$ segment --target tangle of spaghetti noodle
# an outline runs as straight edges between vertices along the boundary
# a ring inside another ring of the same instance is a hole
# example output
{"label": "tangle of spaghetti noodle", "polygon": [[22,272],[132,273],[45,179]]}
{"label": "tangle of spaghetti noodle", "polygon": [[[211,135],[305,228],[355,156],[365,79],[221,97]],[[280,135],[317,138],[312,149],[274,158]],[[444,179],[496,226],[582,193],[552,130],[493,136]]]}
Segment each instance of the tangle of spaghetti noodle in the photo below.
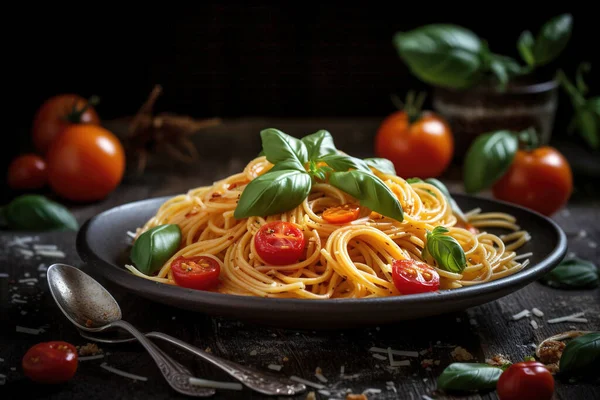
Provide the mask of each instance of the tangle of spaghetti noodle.
{"label": "tangle of spaghetti noodle", "polygon": [[[263,155],[249,162],[243,172],[229,176],[211,185],[192,189],[165,202],[151,219],[137,229],[136,237],[153,227],[163,224],[178,224],[182,233],[182,242],[179,249],[154,276],[145,275],[130,265],[125,266],[135,275],[163,283],[175,285],[170,268],[172,261],[181,256],[190,257],[204,255],[217,260],[221,268],[219,284],[215,291],[228,294],[270,297],[315,299],[376,297],[401,295],[394,285],[392,277],[392,264],[393,260],[410,259],[425,261],[421,256],[427,233],[439,225],[448,228],[448,234],[456,239],[464,251],[468,266],[460,273],[454,273],[434,266],[440,277],[440,289],[452,289],[484,283],[516,273],[528,264],[528,260],[520,261],[528,255],[517,256],[516,250],[531,238],[529,234],[518,226],[514,217],[508,214],[496,212],[481,213],[478,209],[466,213],[467,222],[477,229],[469,230],[453,213],[450,205],[443,193],[433,185],[425,182],[409,183],[400,177],[373,170],[398,198],[404,211],[404,220],[400,222],[380,215],[363,207],[358,219],[346,224],[331,224],[322,218],[322,212],[329,207],[358,202],[346,193],[326,183],[314,184],[308,197],[296,208],[281,214],[237,220],[233,216],[237,201],[245,187],[251,180],[268,171],[272,166]],[[254,242],[255,234],[264,223],[278,220],[287,221],[297,225],[303,232],[307,241],[306,257],[294,264],[279,266],[267,265],[257,257]],[[488,228],[505,228],[509,233],[501,237],[484,231]]]}

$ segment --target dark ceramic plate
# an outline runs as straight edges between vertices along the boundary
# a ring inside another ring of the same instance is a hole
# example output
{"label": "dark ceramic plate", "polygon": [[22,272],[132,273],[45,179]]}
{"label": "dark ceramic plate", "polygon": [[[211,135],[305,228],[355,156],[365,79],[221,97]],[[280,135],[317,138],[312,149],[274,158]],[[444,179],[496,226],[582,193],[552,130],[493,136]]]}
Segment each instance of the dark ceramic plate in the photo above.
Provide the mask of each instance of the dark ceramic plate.
{"label": "dark ceramic plate", "polygon": [[511,276],[479,285],[434,293],[382,298],[314,300],[302,299],[276,299],[231,295],[199,291],[158,283],[134,276],[122,266],[129,261],[127,257],[131,241],[125,232],[133,231],[147,221],[168,197],[155,198],[127,204],[108,210],[88,220],[80,229],[77,239],[77,249],[81,258],[95,272],[126,289],[148,299],[181,308],[218,316],[271,325],[315,329],[381,324],[436,315],[460,310],[492,301],[516,291],[538,279],[561,261],[566,251],[566,238],[564,233],[552,220],[534,212],[506,203],[475,197],[455,194],[454,198],[464,211],[480,207],[484,212],[491,211],[507,212],[515,216],[520,226],[531,233],[532,239],[520,249],[519,253],[532,252],[531,264],[523,270]]}

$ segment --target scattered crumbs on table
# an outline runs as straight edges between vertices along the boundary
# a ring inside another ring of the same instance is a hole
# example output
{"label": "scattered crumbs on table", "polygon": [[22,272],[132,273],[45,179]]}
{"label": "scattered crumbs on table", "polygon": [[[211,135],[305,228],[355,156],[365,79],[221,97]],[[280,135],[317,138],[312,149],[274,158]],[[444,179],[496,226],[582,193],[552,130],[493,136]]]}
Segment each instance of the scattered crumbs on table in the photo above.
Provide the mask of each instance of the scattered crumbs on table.
{"label": "scattered crumbs on table", "polygon": [[284,367],[281,365],[273,364],[269,364],[268,367],[269,369],[277,371],[279,371]]}
{"label": "scattered crumbs on table", "polygon": [[410,360],[402,360],[400,361],[393,361],[390,363],[390,367],[397,367],[406,366],[410,366],[411,364]]}
{"label": "scattered crumbs on table", "polygon": [[423,349],[425,350],[421,350],[419,353],[420,355],[424,355],[428,353],[429,351],[429,349]]}
{"label": "scattered crumbs on table", "polygon": [[369,388],[365,390],[364,390],[362,394],[366,395],[373,394],[377,394],[381,393],[381,389],[373,388]]}
{"label": "scattered crumbs on table", "polygon": [[421,361],[421,367],[423,368],[427,368],[433,365],[434,360],[432,359],[425,359]]}
{"label": "scattered crumbs on table", "polygon": [[567,259],[576,258],[577,256],[578,255],[574,252],[569,252],[566,257]]}
{"label": "scattered crumbs on table", "polygon": [[100,349],[96,343],[88,343],[82,346],[75,346],[78,351],[78,355],[81,356],[94,356],[103,352],[102,349]]}
{"label": "scattered crumbs on table", "polygon": [[[32,275],[28,272],[26,272],[25,274],[24,272],[24,277],[27,278],[28,278]],[[18,281],[21,282],[21,281],[22,280]]]}
{"label": "scattered crumbs on table", "polygon": [[172,316],[172,320],[175,320],[176,318],[176,316]]}
{"label": "scattered crumbs on table", "polygon": [[574,326],[573,325],[569,326],[570,329],[574,330],[578,329]]}
{"label": "scattered crumbs on table", "polygon": [[35,254],[43,256],[47,257],[64,258],[65,258],[65,253],[61,251],[57,250],[37,250]]}
{"label": "scattered crumbs on table", "polygon": [[34,250],[57,250],[57,246],[52,244],[34,244],[33,246]]}
{"label": "scattered crumbs on table", "polygon": [[428,380],[428,378],[423,378],[423,382],[427,382]]}
{"label": "scattered crumbs on table", "polygon": [[579,312],[573,314],[548,320],[547,319],[547,323],[551,323],[570,322],[587,322],[587,319],[583,318],[579,318],[586,314],[584,313],[586,312]]}
{"label": "scattered crumbs on table", "polygon": [[531,314],[531,312],[527,309],[525,309],[516,314],[512,315],[512,319],[514,320],[518,320],[525,317],[529,317]]}
{"label": "scattered crumbs on table", "polygon": [[296,335],[299,336],[300,334],[300,332],[296,332]]}
{"label": "scattered crumbs on table", "polygon": [[[410,351],[394,350],[390,348],[384,349],[385,348],[374,347],[370,347],[369,351],[377,353],[377,352],[382,353],[390,354],[394,355],[410,357],[418,357],[419,353],[415,351]],[[442,342],[438,342],[438,344],[440,343]]]}
{"label": "scattered crumbs on table", "polygon": [[440,343],[442,342],[438,340],[436,343],[438,345],[442,344]]}
{"label": "scattered crumbs on table", "polygon": [[379,364],[376,364],[375,367],[376,369],[380,369],[381,368]]}
{"label": "scattered crumbs on table", "polygon": [[40,273],[39,277],[41,278],[45,278],[46,277],[46,273]]}
{"label": "scattered crumbs on table", "polygon": [[589,243],[588,241],[588,246],[591,248],[597,248],[597,243],[592,241],[590,241]]}
{"label": "scattered crumbs on table", "polygon": [[474,358],[472,354],[461,346],[458,346],[454,348],[455,349],[451,352],[451,356],[457,361],[464,361],[473,360]]}
{"label": "scattered crumbs on table", "polygon": [[380,331],[380,327],[378,325],[375,329],[378,331]]}
{"label": "scattered crumbs on table", "polygon": [[27,302],[28,301],[24,300],[17,298],[13,298],[11,301],[12,303],[27,304]]}
{"label": "scattered crumbs on table", "polygon": [[473,318],[472,318],[469,320],[470,324],[470,325],[475,326],[477,326],[477,321]]}
{"label": "scattered crumbs on table", "polygon": [[16,326],[16,332],[23,333],[31,334],[33,335],[37,335],[44,330],[42,329],[37,329],[19,326]]}
{"label": "scattered crumbs on table", "polygon": [[565,209],[561,210],[560,215],[564,217],[569,217],[571,215],[569,210],[567,208],[563,208]]}
{"label": "scattered crumbs on table", "polygon": [[282,359],[283,362],[288,362],[289,360],[290,359],[286,356],[285,355]]}
{"label": "scattered crumbs on table", "polygon": [[0,385],[4,385],[6,382],[6,376],[2,374],[0,374]]}
{"label": "scattered crumbs on table", "polygon": [[372,354],[373,357],[379,360],[385,360],[388,358],[384,356],[383,356],[380,354],[374,353],[376,354]]}
{"label": "scattered crumbs on table", "polygon": [[105,362],[100,365],[101,369],[102,368],[117,375],[130,378],[136,380],[147,381],[147,377],[142,376],[129,373],[115,368],[108,365]]}
{"label": "scattered crumbs on table", "polygon": [[577,235],[577,238],[583,238],[587,237],[587,232],[583,229],[579,231]]}
{"label": "scattered crumbs on table", "polygon": [[204,351],[207,353],[212,353],[212,349],[210,347],[206,347]]}
{"label": "scattered crumbs on table", "polygon": [[26,315],[27,313],[27,311],[23,310],[19,313],[22,315]]}
{"label": "scattered crumbs on table", "polygon": [[530,323],[533,328],[534,329],[538,329],[538,325],[536,321],[532,319],[531,321],[530,319]]}
{"label": "scattered crumbs on table", "polygon": [[48,268],[47,268],[46,264],[42,263],[38,266],[38,267],[37,271],[44,272],[46,272]]}
{"label": "scattered crumbs on table", "polygon": [[11,372],[12,371],[16,371],[16,367],[10,367]]}
{"label": "scattered crumbs on table", "polygon": [[272,333],[271,335],[272,337],[276,337],[278,336],[274,333]]}
{"label": "scattered crumbs on table", "polygon": [[8,243],[7,246],[8,247],[20,246],[21,247],[27,247],[27,243],[29,243],[33,241],[33,240],[37,240],[40,238],[38,237],[24,236],[26,237],[15,237],[13,241]]}
{"label": "scattered crumbs on table", "polygon": [[323,390],[319,390],[318,392],[323,395],[326,396],[330,396],[331,394],[331,392],[321,389]]}
{"label": "scattered crumbs on table", "polygon": [[534,308],[533,307],[532,312],[535,316],[540,317],[544,316],[544,313],[540,310],[538,308]]}
{"label": "scattered crumbs on table", "polygon": [[30,250],[24,249],[19,249],[19,252],[26,257],[30,257],[34,255],[34,252]]}
{"label": "scattered crumbs on table", "polygon": [[314,392],[315,391],[312,391],[308,392],[308,393],[305,399],[306,400],[316,400],[316,396]]}
{"label": "scattered crumbs on table", "polygon": [[6,273],[0,273],[0,278],[7,278],[10,276]]}
{"label": "scattered crumbs on table", "polygon": [[84,361],[93,360],[104,358],[104,354],[98,354],[96,355],[86,356],[78,357],[79,362],[80,361]]}
{"label": "scattered crumbs on table", "polygon": [[308,386],[315,387],[313,388],[320,389],[324,389],[326,388],[324,385],[304,379],[294,375],[293,374],[290,378],[290,379],[299,383],[302,383]]}
{"label": "scattered crumbs on table", "polygon": [[425,400],[435,400],[430,397],[426,395],[422,395],[422,399]]}
{"label": "scattered crumbs on table", "polygon": [[255,350],[253,350],[249,353],[252,357],[253,356],[257,355],[257,351]]}
{"label": "scattered crumbs on table", "polygon": [[26,285],[30,286],[34,286],[36,283],[37,282],[28,281],[30,282],[26,282]]}
{"label": "scattered crumbs on table", "polygon": [[320,381],[323,383],[324,383],[328,382],[327,378],[322,374],[322,371],[320,367],[316,367],[315,373],[315,377]]}
{"label": "scattered crumbs on table", "polygon": [[343,364],[340,368],[340,376],[344,376],[345,368],[345,367]]}

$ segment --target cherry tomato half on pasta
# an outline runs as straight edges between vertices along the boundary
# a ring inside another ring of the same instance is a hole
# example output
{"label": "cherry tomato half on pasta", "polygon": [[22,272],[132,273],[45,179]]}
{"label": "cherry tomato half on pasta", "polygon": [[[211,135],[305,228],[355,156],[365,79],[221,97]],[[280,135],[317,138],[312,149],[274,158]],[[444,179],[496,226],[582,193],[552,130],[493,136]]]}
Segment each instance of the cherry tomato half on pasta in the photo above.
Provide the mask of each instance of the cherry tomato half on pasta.
{"label": "cherry tomato half on pasta", "polygon": [[22,366],[25,376],[38,383],[51,384],[56,384],[63,383],[70,380],[75,375],[78,365],[78,356],[76,348],[69,343],[62,341],[50,341],[36,344],[27,351],[22,360]]}
{"label": "cherry tomato half on pasta", "polygon": [[220,264],[214,258],[207,256],[199,256],[187,257],[179,256],[171,264],[171,270],[173,274],[173,278],[178,286],[199,290],[209,290],[214,288],[219,284]]}
{"label": "cherry tomato half on pasta", "polygon": [[331,207],[326,209],[322,214],[322,218],[329,223],[334,224],[342,224],[350,222],[357,219],[359,215],[360,211],[360,206],[353,204],[345,204],[341,206]]}
{"label": "cherry tomato half on pasta", "polygon": [[535,361],[517,363],[512,365],[503,372],[497,383],[497,393],[500,400],[552,400],[554,389],[554,378],[547,368],[542,363]]}
{"label": "cherry tomato half on pasta", "polygon": [[262,226],[255,235],[254,240],[254,245],[258,256],[266,263],[272,265],[284,265],[297,263],[304,252],[306,242],[302,230],[292,223],[284,221],[273,221]]}
{"label": "cherry tomato half on pasta", "polygon": [[392,265],[392,276],[395,287],[404,295],[421,293],[435,291],[439,289],[440,279],[438,272],[433,268],[427,264],[416,260],[407,260],[395,260]]}

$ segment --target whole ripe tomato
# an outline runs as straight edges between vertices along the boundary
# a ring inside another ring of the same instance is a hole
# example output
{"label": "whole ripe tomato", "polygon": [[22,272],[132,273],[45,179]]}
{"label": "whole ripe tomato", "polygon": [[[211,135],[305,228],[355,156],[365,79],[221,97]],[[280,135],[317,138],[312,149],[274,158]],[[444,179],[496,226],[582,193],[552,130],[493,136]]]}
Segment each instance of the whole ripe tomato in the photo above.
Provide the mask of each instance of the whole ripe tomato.
{"label": "whole ripe tomato", "polygon": [[47,156],[49,185],[55,193],[69,200],[80,202],[96,201],[104,198],[116,188],[121,181],[125,170],[125,154],[123,146],[117,137],[105,128],[95,125],[79,124],[67,127],[51,146]]}
{"label": "whole ripe tomato", "polygon": [[93,99],[89,101],[76,94],[61,94],[50,98],[42,104],[35,114],[32,129],[32,137],[33,143],[37,151],[41,154],[46,154],[51,144],[62,131],[69,125],[78,123],[100,125],[100,119],[94,107],[95,102]]}
{"label": "whole ripe tomato", "polygon": [[47,184],[47,165],[43,158],[35,154],[23,154],[14,159],[9,166],[7,176],[7,184],[13,189],[18,190],[41,189]]}
{"label": "whole ripe tomato", "polygon": [[513,364],[502,373],[497,383],[497,393],[500,400],[548,400],[552,399],[554,388],[554,378],[547,368],[542,363],[535,361],[530,361]]}
{"label": "whole ripe tomato", "polygon": [[407,112],[401,110],[391,114],[381,123],[375,138],[375,153],[380,157],[389,159],[394,165],[398,176],[405,178],[418,177],[424,179],[440,176],[451,162],[454,150],[454,139],[449,125],[443,118],[432,112],[422,112],[412,123]]}
{"label": "whole ripe tomato", "polygon": [[567,203],[573,189],[573,181],[571,168],[565,157],[557,150],[547,145],[530,150],[518,150],[509,169],[492,187],[492,193],[498,199],[521,205],[539,212],[547,216],[551,215]]}
{"label": "whole ripe tomato", "polygon": [[51,384],[63,383],[71,379],[75,375],[78,365],[78,356],[76,348],[72,344],[61,341],[51,341],[36,344],[27,351],[22,360],[22,366],[25,376],[38,383]]}

